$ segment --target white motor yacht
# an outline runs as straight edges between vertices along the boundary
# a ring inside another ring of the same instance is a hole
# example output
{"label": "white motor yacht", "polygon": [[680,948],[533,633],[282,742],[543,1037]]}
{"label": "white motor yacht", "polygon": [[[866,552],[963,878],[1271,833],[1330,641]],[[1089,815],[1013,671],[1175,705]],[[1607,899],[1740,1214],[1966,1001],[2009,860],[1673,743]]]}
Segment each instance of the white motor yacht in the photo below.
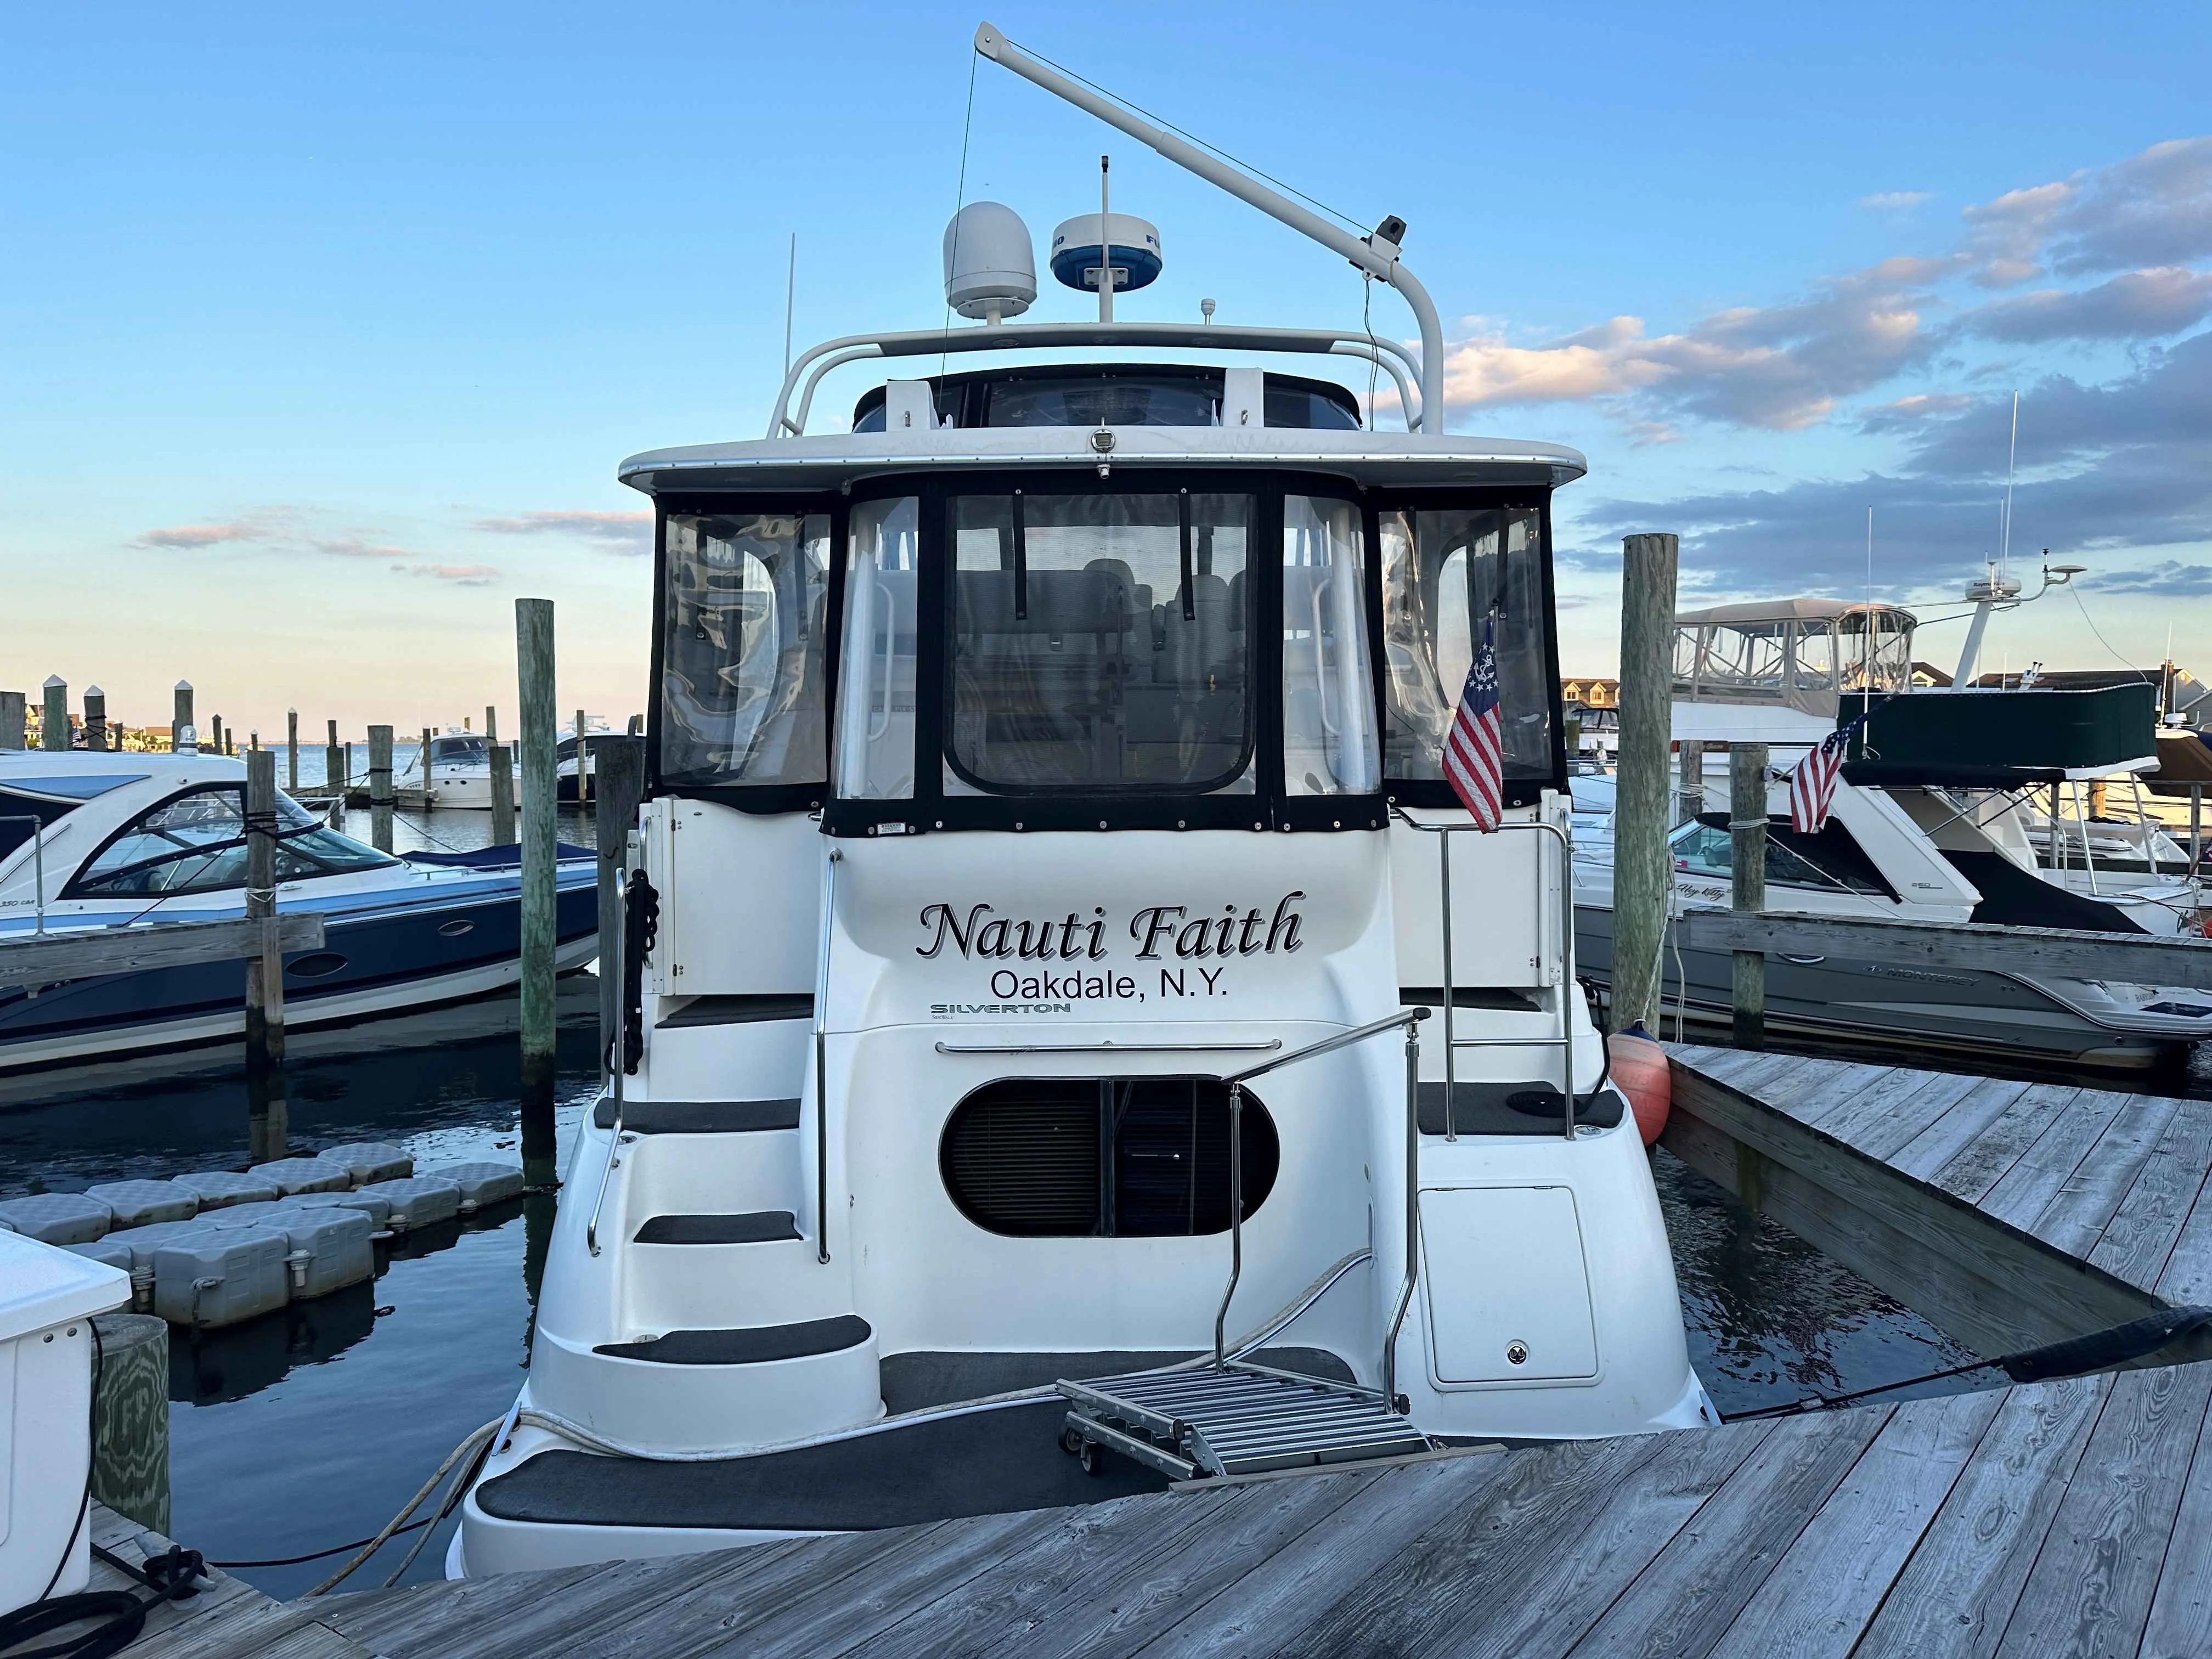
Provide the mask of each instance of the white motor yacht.
{"label": "white motor yacht", "polygon": [[[1672,727],[1677,742],[1769,744],[1767,908],[1791,913],[2170,934],[2198,927],[2200,892],[2187,878],[2049,865],[2038,857],[2048,829],[2031,813],[2031,800],[2108,774],[2154,766],[2150,687],[2100,692],[1910,690],[1914,616],[1896,607],[1803,599],[1727,605],[1678,616]],[[2172,1060],[2212,1033],[2212,995],[2182,988],[1948,969],[1831,956],[1769,956],[1768,1027],[1800,1036],[1866,1038],[2021,1060],[2140,1069]],[[1610,979],[1612,867],[1610,781],[1577,779],[1577,920],[1583,963],[1592,976]],[[1726,756],[1708,759],[1702,811],[1672,831],[1674,902],[1680,910],[1728,908],[1731,860]],[[1869,689],[1878,706],[1839,782],[1827,827],[1810,836],[1791,830],[1787,775],[1808,749],[1863,708]],[[1708,1030],[1731,1019],[1730,953],[1670,945],[1661,959],[1668,1017]]]}
{"label": "white motor yacht", "polygon": [[[1062,1504],[1246,1472],[1400,1455],[1447,1443],[1636,1434],[1715,1420],[1692,1365],[1650,1167],[1577,983],[1569,887],[1570,816],[1551,599],[1551,496],[1585,467],[1563,447],[1443,433],[1436,315],[1398,255],[1403,228],[1316,237],[1413,300],[1428,345],[1419,356],[1363,331],[1013,320],[1036,298],[1030,234],[1008,208],[975,204],[946,234],[948,301],[978,326],[835,339],[797,358],[762,439],[649,452],[621,464],[658,523],[649,793],[631,843],[622,1050],[568,1167],[523,1391],[466,1497],[448,1571],[471,1575]],[[1479,834],[1443,777],[1440,749],[1486,617],[1493,618],[1503,707],[1503,826]],[[1159,234],[1139,219],[1089,215],[1054,235],[1054,274],[1121,306],[1158,270]],[[890,379],[861,396],[848,434],[805,429],[814,386],[836,362],[1042,351],[1086,357]],[[1244,360],[1292,353],[1347,356],[1402,376],[1410,430],[1370,430],[1348,391]],[[977,48],[1181,160],[1179,143],[1024,57],[987,27]],[[1304,229],[1310,216],[1241,174],[1200,157],[1189,166]]]}

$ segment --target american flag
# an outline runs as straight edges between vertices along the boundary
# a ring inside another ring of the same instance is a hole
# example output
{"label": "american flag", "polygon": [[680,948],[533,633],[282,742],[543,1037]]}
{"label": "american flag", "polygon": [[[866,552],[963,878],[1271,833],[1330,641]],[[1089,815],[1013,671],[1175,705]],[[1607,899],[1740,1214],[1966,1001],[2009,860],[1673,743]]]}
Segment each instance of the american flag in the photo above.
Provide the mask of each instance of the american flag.
{"label": "american flag", "polygon": [[1454,721],[1444,744],[1443,764],[1445,775],[1480,831],[1486,833],[1497,830],[1501,818],[1502,737],[1498,681],[1492,623],[1486,620],[1481,646],[1471,665]]}
{"label": "american flag", "polygon": [[1830,812],[1850,736],[1857,723],[1826,735],[1818,746],[1809,750],[1790,773],[1790,796],[1792,828],[1797,833],[1814,836],[1824,829]]}

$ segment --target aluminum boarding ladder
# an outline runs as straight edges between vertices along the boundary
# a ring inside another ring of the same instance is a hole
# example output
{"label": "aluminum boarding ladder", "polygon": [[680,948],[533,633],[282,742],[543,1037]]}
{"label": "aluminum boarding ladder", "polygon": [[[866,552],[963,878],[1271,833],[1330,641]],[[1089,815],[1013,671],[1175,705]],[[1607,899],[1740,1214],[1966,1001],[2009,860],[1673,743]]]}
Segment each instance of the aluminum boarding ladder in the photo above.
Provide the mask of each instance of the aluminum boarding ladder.
{"label": "aluminum boarding ladder", "polygon": [[1056,1388],[1070,1402],[1061,1443],[1092,1469],[1099,1449],[1109,1449],[1179,1480],[1399,1456],[1430,1449],[1431,1443],[1374,1389],[1282,1371],[1238,1359],[1215,1367],[1143,1371],[1084,1382],[1060,1381]]}

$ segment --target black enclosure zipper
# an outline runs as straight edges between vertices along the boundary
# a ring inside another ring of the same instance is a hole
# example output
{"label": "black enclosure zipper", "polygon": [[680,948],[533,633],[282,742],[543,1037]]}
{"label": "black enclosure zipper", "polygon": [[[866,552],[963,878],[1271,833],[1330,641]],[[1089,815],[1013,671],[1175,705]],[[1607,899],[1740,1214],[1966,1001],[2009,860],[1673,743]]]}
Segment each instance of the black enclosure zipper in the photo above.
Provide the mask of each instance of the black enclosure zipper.
{"label": "black enclosure zipper", "polygon": [[1024,496],[1021,490],[1016,489],[1012,498],[1012,526],[1013,559],[1014,615],[1017,621],[1026,621],[1028,617],[1028,577]]}
{"label": "black enclosure zipper", "polygon": [[1187,621],[1195,620],[1194,581],[1192,521],[1190,497],[1188,489],[1179,491],[1178,506],[1182,617]]}

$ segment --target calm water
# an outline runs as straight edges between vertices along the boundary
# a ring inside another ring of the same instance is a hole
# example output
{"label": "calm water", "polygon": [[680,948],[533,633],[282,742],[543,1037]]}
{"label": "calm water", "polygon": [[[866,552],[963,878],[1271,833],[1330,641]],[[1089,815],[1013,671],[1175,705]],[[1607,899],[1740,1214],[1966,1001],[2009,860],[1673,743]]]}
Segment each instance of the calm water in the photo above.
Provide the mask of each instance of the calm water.
{"label": "calm water", "polygon": [[[371,1534],[391,1516],[459,1440],[510,1406],[527,1362],[532,1302],[555,1200],[532,1197],[410,1240],[385,1259],[373,1284],[222,1333],[172,1336],[173,1532],[220,1562],[286,1556]],[[1675,1256],[1691,1356],[1723,1413],[1911,1376],[1972,1358],[1917,1316],[1661,1152],[1654,1167]],[[511,998],[331,1033],[295,1033],[287,1073],[291,1151],[368,1139],[398,1141],[423,1164],[466,1158],[517,1158],[518,1091]],[[230,1052],[217,1050],[0,1084],[0,1190],[10,1193],[246,1164],[247,1112],[243,1078]],[[563,982],[558,1111],[562,1164],[595,1085],[596,981],[580,975]],[[397,820],[398,847],[473,847],[488,838],[489,814],[450,812]],[[279,1598],[297,1595],[334,1569],[342,1557],[301,1566],[244,1569],[240,1575]],[[414,1562],[409,1582],[441,1574],[448,1522]],[[370,1588],[398,1566],[406,1536],[348,1583]],[[564,813],[563,839],[590,842],[589,822]],[[366,836],[365,811],[347,827]]]}

